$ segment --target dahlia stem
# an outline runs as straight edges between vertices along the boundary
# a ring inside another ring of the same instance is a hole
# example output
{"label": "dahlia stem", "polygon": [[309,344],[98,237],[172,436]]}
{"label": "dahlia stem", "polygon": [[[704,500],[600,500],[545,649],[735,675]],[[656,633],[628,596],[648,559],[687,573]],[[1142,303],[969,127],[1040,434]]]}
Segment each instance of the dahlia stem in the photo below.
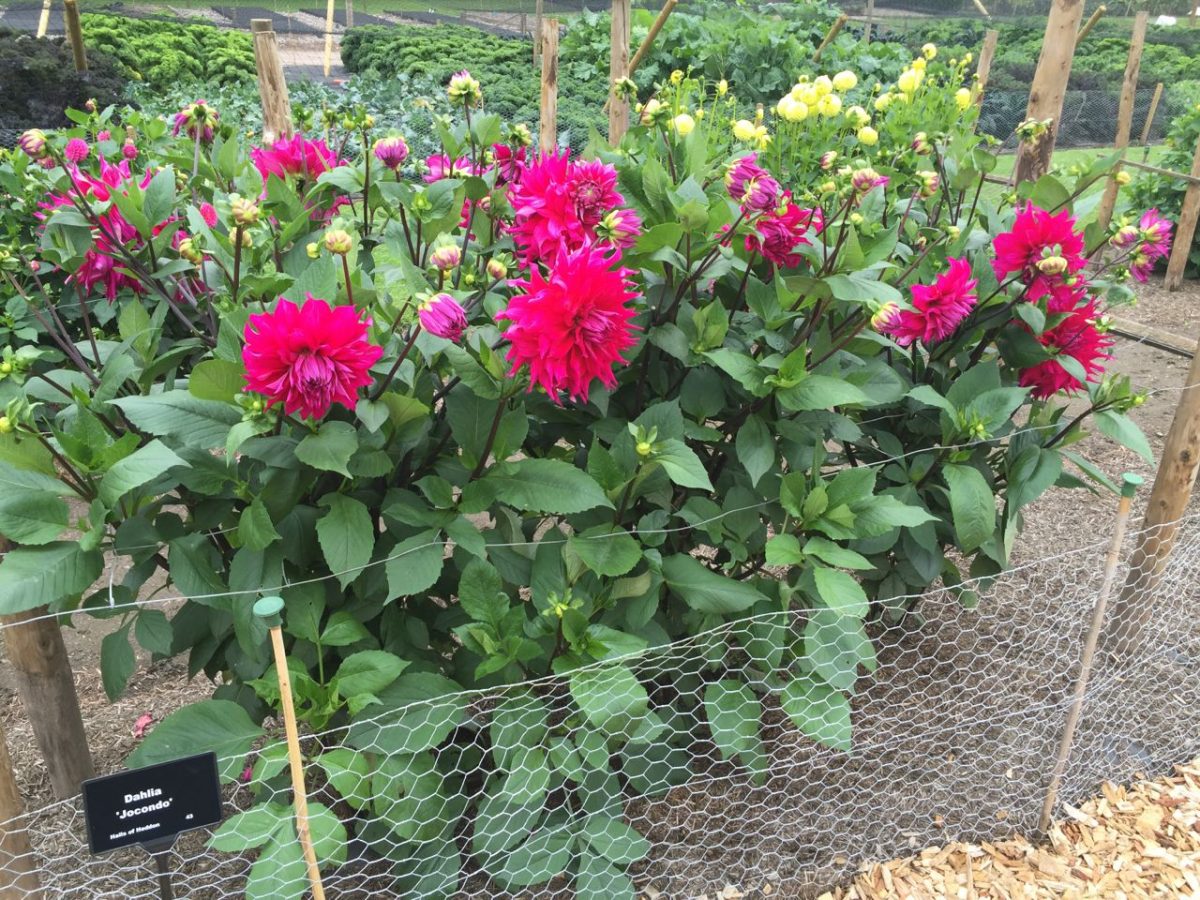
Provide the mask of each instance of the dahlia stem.
{"label": "dahlia stem", "polygon": [[232,294],[232,302],[235,306],[238,300],[240,277],[240,266],[243,236],[243,228],[239,225],[235,225],[234,232],[234,254],[232,280],[231,290]]}
{"label": "dahlia stem", "polygon": [[85,332],[92,350],[93,359],[97,368],[102,366],[94,332],[91,325],[91,318],[88,311],[87,304],[81,290],[76,283],[76,295],[80,308]]}
{"label": "dahlia stem", "polygon": [[421,327],[418,323],[414,327],[410,337],[397,359],[379,386],[367,398],[373,401],[378,399],[390,385],[401,365],[414,345],[421,331]]}
{"label": "dahlia stem", "polygon": [[492,421],[491,426],[478,462],[468,478],[468,482],[473,481],[483,473],[495,442],[500,424],[507,406],[508,395],[502,395],[497,404],[497,409]]}
{"label": "dahlia stem", "polygon": [[197,191],[194,183],[198,175],[200,157],[201,139],[202,129],[196,128],[194,138],[194,152],[192,176],[193,185],[192,190],[193,203],[197,198]]}
{"label": "dahlia stem", "polygon": [[[406,244],[413,262],[417,263],[417,254],[413,244],[411,232],[406,211],[402,201],[399,205],[400,218],[405,237]],[[397,171],[396,178],[398,182],[401,179]]]}
{"label": "dahlia stem", "polygon": [[371,212],[369,198],[371,183],[371,154],[365,129],[363,133],[364,157],[364,167],[363,216],[363,229],[362,234],[364,241],[371,230]]}
{"label": "dahlia stem", "polygon": [[347,254],[341,254],[342,266],[348,303],[354,305],[353,293],[352,292],[351,278]]}

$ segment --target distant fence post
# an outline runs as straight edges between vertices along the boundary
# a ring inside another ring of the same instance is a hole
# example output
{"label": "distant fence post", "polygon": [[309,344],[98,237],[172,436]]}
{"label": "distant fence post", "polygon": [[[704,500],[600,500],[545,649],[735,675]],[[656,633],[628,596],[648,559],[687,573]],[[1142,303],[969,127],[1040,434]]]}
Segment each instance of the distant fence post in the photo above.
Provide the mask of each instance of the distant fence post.
{"label": "distant fence post", "polygon": [[1148,161],[1151,132],[1158,108],[1163,92],[1164,86],[1162,82],[1157,82],[1141,136],[1140,142],[1143,149],[1143,162]]}
{"label": "distant fence post", "polygon": [[1050,129],[1035,142],[1024,141],[1020,144],[1014,174],[1014,183],[1036,180],[1048,170],[1060,123],[1066,88],[1072,65],[1076,37],[1083,12],[1083,0],[1054,0],[1049,15],[1027,107],[1026,120],[1050,121]]}
{"label": "distant fence post", "polygon": [[88,67],[86,53],[77,0],[64,0],[64,22],[72,50],[75,69],[77,73],[87,72]]}
{"label": "distant fence post", "polygon": [[354,11],[353,0],[345,0],[345,7],[346,27],[350,28],[354,26]]}
{"label": "distant fence post", "polygon": [[631,35],[630,8],[630,0],[612,0],[611,27],[609,121],[609,142],[614,146],[618,145],[629,128],[629,104],[614,90],[617,81],[627,76],[629,65],[629,46]]}
{"label": "distant fence post", "polygon": [[633,75],[648,54],[651,46],[677,4],[678,0],[665,0],[663,6],[629,65],[628,70],[629,77]]}
{"label": "distant fence post", "polygon": [[40,900],[42,894],[32,849],[25,826],[19,821],[25,814],[24,804],[17,785],[2,725],[0,728],[0,898],[22,898],[26,900]]}
{"label": "distant fence post", "polygon": [[324,60],[323,71],[326,78],[330,77],[331,71],[334,30],[335,0],[327,0],[325,37]]}
{"label": "distant fence post", "polygon": [[[1200,214],[1200,183],[1191,180],[1187,187],[1180,215],[1176,225],[1172,251],[1169,261],[1164,285],[1168,291],[1176,291],[1181,287],[1185,270]],[[1200,141],[1198,141],[1194,155],[1190,173],[1193,178],[1200,178]]]}
{"label": "distant fence post", "polygon": [[541,45],[542,41],[544,13],[544,0],[536,0],[535,6],[535,10],[533,50],[533,64],[536,68],[540,60],[542,49]]}
{"label": "distant fence post", "polygon": [[43,0],[43,3],[36,35],[39,39],[45,37],[48,31],[52,2],[52,0]]}
{"label": "distant fence post", "polygon": [[543,20],[540,38],[541,48],[541,81],[540,104],[539,144],[542,154],[553,152],[557,146],[557,92],[559,24],[557,18],[548,18]]}
{"label": "distant fence post", "polygon": [[824,51],[828,46],[837,36],[845,25],[848,20],[848,16],[844,13],[839,15],[830,28],[825,37],[814,53],[813,58],[814,62],[819,61]]}
{"label": "distant fence post", "polygon": [[1099,20],[1106,12],[1106,6],[1101,5],[1095,9],[1077,34],[1075,41],[1075,49],[1077,50]]}
{"label": "distant fence post", "polygon": [[864,32],[863,43],[869,45],[871,38],[872,29],[875,5],[875,0],[868,0],[866,10],[866,20],[864,28]]}
{"label": "distant fence post", "polygon": [[[1135,17],[1127,63],[1121,90],[1117,129],[1115,137],[1115,147],[1120,151],[1122,161],[1130,140],[1137,85],[1149,14],[1142,10]],[[1098,220],[1102,227],[1107,228],[1111,221],[1119,189],[1115,174],[1120,171],[1121,164],[1119,161],[1108,179],[1097,215]]]}
{"label": "distant fence post", "polygon": [[995,29],[990,29],[986,31],[977,66],[977,76],[978,102],[982,103],[982,96],[990,77],[990,73],[997,47],[999,31]]}
{"label": "distant fence post", "polygon": [[281,138],[292,138],[294,130],[287,84],[278,50],[278,43],[270,19],[252,19],[250,24],[253,40],[258,85],[263,115],[263,142],[270,145]]}

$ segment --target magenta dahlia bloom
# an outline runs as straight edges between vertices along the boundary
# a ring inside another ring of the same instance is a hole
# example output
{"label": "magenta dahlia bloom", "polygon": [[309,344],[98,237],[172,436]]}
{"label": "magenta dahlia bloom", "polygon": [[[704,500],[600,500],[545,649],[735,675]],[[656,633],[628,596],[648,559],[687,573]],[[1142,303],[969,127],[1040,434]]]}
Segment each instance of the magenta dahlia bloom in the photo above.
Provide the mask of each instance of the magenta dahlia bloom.
{"label": "magenta dahlia bloom", "polygon": [[780,185],[767,171],[757,164],[757,153],[750,153],[732,163],[726,173],[725,180],[728,192],[731,198],[745,209],[763,212],[772,211],[779,201],[780,193]]}
{"label": "magenta dahlia bloom", "polygon": [[220,118],[216,110],[208,106],[205,100],[201,99],[190,104],[175,114],[172,132],[174,136],[179,136],[181,132],[193,140],[199,139],[201,143],[211,143],[214,136],[214,126]]}
{"label": "magenta dahlia bloom", "polygon": [[511,144],[497,143],[492,146],[492,151],[498,183],[511,183],[518,180],[527,158],[527,152],[526,147],[522,146],[513,147]]}
{"label": "magenta dahlia bloom", "polygon": [[[1029,299],[1035,301],[1046,295],[1054,284],[1061,282],[1065,276],[1083,269],[1086,265],[1084,237],[1076,231],[1076,222],[1067,209],[1053,215],[1031,203],[1026,203],[1018,212],[1011,230],[997,235],[993,243],[993,269],[998,280],[1002,281],[1009,275],[1018,275],[1027,286]],[[1054,271],[1060,265],[1046,266],[1050,260],[1062,260],[1061,271]]]}
{"label": "magenta dahlia bloom", "polygon": [[1169,253],[1172,237],[1173,225],[1171,221],[1160,215],[1155,207],[1144,212],[1139,221],[1138,226],[1143,241],[1155,246],[1164,248],[1160,255],[1164,256]]}
{"label": "magenta dahlia bloom", "polygon": [[121,153],[123,158],[128,161],[136,159],[139,154],[139,151],[135,143],[131,140],[127,139],[122,146]]}
{"label": "magenta dahlia bloom", "polygon": [[199,211],[204,222],[211,228],[216,227],[218,220],[218,215],[214,206],[210,203],[206,202],[202,202],[199,206]]}
{"label": "magenta dahlia bloom", "polygon": [[[1038,341],[1053,355],[1068,355],[1075,359],[1087,374],[1087,381],[1093,381],[1105,371],[1104,361],[1112,357],[1108,350],[1115,341],[1096,327],[1097,312],[1095,302],[1091,301],[1073,312],[1060,323],[1037,337]],[[1075,392],[1084,386],[1055,359],[1050,359],[1020,372],[1019,385],[1031,388],[1034,397],[1044,399],[1062,391]]]}
{"label": "magenta dahlia bloom", "polygon": [[604,218],[596,229],[597,244],[603,246],[610,246],[623,250],[633,245],[642,231],[642,221],[639,215],[635,210],[625,208],[611,211]]}
{"label": "magenta dahlia bloom", "polygon": [[912,285],[912,309],[895,309],[880,325],[879,330],[891,336],[901,346],[908,346],[918,341],[930,346],[947,338],[953,333],[977,302],[975,292],[977,280],[972,278],[969,262],[962,258],[948,258],[949,267],[947,272],[937,276],[933,285]]}
{"label": "magenta dahlia bloom", "polygon": [[1064,282],[1052,285],[1049,289],[1046,299],[1046,311],[1051,314],[1060,314],[1070,312],[1088,300],[1088,282],[1079,275],[1069,283]]}
{"label": "magenta dahlia bloom", "polygon": [[514,280],[509,283],[520,291],[497,317],[510,323],[503,336],[512,343],[506,358],[512,365],[511,374],[528,365],[532,385],[541,385],[556,403],[561,403],[560,393],[586,402],[592,382],[597,379],[608,388],[616,385],[614,367],[625,363],[622,352],[635,344],[632,320],[637,313],[630,304],[637,296],[629,280],[631,272],[616,265],[618,256],[591,245],[570,251],[562,247],[551,262],[549,277],[544,277],[539,267],[532,268],[529,280]]}
{"label": "magenta dahlia bloom", "polygon": [[251,159],[265,182],[272,174],[285,181],[288,175],[314,181],[320,174],[344,164],[323,140],[308,140],[298,133],[290,139],[280,139],[267,148],[260,147],[251,149]]}
{"label": "magenta dahlia bloom", "polygon": [[460,339],[468,324],[464,308],[453,296],[440,292],[421,303],[418,308],[418,318],[424,330],[436,336],[456,342]]}
{"label": "magenta dahlia bloom", "polygon": [[748,252],[756,252],[777,266],[785,268],[796,268],[803,261],[803,257],[798,251],[799,246],[811,244],[808,234],[819,234],[824,226],[820,209],[801,209],[793,203],[789,192],[784,192],[782,206],[755,220],[754,225],[755,230],[745,238],[745,247]]}
{"label": "magenta dahlia bloom", "polygon": [[44,157],[47,143],[45,134],[39,129],[29,129],[21,134],[16,145],[27,155],[31,158],[37,160]]}
{"label": "magenta dahlia bloom", "polygon": [[65,159],[70,163],[77,164],[81,162],[87,158],[90,152],[90,148],[86,140],[77,137],[69,139],[64,148],[63,154]]}
{"label": "magenta dahlia bloom", "polygon": [[482,174],[482,170],[475,166],[469,158],[465,156],[452,160],[445,154],[438,154],[427,157],[425,161],[427,171],[423,178],[426,183],[433,183],[448,178],[459,178]]}
{"label": "magenta dahlia bloom", "polygon": [[359,389],[371,384],[370,368],[382,355],[383,349],[366,340],[368,323],[352,305],[332,307],[324,300],[307,295],[301,307],[281,297],[273,312],[251,315],[246,327],[243,352],[247,389],[268,397],[268,406],[282,402],[286,413],[314,419],[323,418],[335,402],[354,410]]}
{"label": "magenta dahlia bloom", "polygon": [[377,140],[374,146],[374,154],[381,164],[391,171],[397,171],[407,159],[409,154],[409,148],[403,137],[394,136]]}

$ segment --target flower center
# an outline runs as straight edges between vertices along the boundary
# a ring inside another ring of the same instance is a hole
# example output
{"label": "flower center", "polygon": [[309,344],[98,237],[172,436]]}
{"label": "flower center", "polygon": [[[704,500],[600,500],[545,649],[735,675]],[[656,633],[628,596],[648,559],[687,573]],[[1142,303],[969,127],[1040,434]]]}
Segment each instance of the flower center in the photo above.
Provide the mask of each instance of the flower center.
{"label": "flower center", "polygon": [[598,310],[589,310],[581,314],[576,321],[577,337],[582,341],[597,344],[603,344],[608,340],[615,327],[612,314]]}
{"label": "flower center", "polygon": [[333,363],[326,357],[310,352],[303,352],[292,366],[292,378],[294,386],[305,395],[315,398],[325,398],[332,392],[335,372]]}

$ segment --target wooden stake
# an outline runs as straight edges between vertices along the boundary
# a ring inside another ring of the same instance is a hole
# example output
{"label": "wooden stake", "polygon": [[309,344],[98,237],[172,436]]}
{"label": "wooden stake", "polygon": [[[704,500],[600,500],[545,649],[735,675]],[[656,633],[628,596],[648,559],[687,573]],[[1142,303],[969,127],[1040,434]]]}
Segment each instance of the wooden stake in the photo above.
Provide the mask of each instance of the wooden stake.
{"label": "wooden stake", "polygon": [[536,69],[538,65],[541,57],[541,44],[543,29],[544,5],[544,0],[536,0],[535,9],[533,50],[533,63]]}
{"label": "wooden stake", "polygon": [[1164,84],[1160,81],[1156,85],[1142,133],[1140,141],[1143,148],[1143,164],[1147,160],[1149,155],[1150,137],[1152,128],[1160,101],[1163,93]]}
{"label": "wooden stake", "polygon": [[866,10],[866,20],[864,28],[864,33],[863,42],[868,45],[870,44],[875,4],[875,0],[868,0]]}
{"label": "wooden stake", "polygon": [[290,139],[294,133],[288,88],[278,49],[277,39],[270,19],[252,19],[250,25],[253,39],[258,86],[263,114],[263,140],[265,144],[271,144],[280,139]]}
{"label": "wooden stake", "polygon": [[665,0],[663,7],[650,28],[645,38],[629,64],[628,72],[629,76],[633,75],[648,54],[651,47],[679,0]]}
{"label": "wooden stake", "polygon": [[[68,799],[78,794],[81,783],[95,774],[88,747],[70,662],[58,623],[49,613],[46,606],[24,612],[0,617],[6,651],[15,679],[20,697],[46,765],[55,797],[59,799]],[[7,549],[7,542],[0,540],[0,550]]]}
{"label": "wooden stake", "polygon": [[1160,167],[1130,160],[1126,160],[1125,165],[1129,167],[1176,179],[1190,183],[1196,183],[1200,184],[1200,177],[1174,171]]}
{"label": "wooden stake", "polygon": [[326,19],[326,26],[323,71],[326,78],[330,77],[331,71],[334,30],[335,0],[327,0]]}
{"label": "wooden stake", "polygon": [[629,104],[615,93],[615,85],[617,81],[627,76],[629,65],[629,46],[631,35],[630,8],[630,0],[612,0],[611,24],[610,75],[610,96],[608,105],[609,117],[609,143],[614,146],[618,145],[629,128]]}
{"label": "wooden stake", "polygon": [[345,8],[346,28],[350,28],[354,26],[354,11],[353,0],[345,0]]}
{"label": "wooden stake", "polygon": [[983,16],[990,19],[991,15],[981,0],[974,0],[974,4],[975,6]]}
{"label": "wooden stake", "polygon": [[1115,604],[1101,643],[1105,653],[1121,661],[1138,648],[1144,628],[1153,614],[1154,594],[1165,570],[1175,539],[1179,522],[1189,502],[1200,466],[1200,351],[1193,357],[1167,437],[1142,524],[1138,543],[1128,562],[1128,575],[1122,591]]}
{"label": "wooden stake", "polygon": [[977,77],[976,86],[978,102],[982,103],[982,97],[990,76],[990,71],[995,55],[999,34],[998,30],[990,29],[985,32],[984,41],[980,53],[977,66]]}
{"label": "wooden stake", "polygon": [[325,896],[309,824],[306,786],[285,647],[283,642],[280,614],[285,603],[280,597],[265,597],[254,603],[254,613],[265,620],[268,626],[280,692],[280,703],[283,714],[293,795],[297,834],[301,847],[314,900],[324,900]]}
{"label": "wooden stake", "polygon": [[1018,156],[1014,172],[1014,182],[1035,181],[1048,170],[1059,127],[1062,109],[1074,54],[1074,38],[1078,30],[1083,11],[1083,0],[1054,0],[1049,14],[1038,64],[1036,69],[1027,107],[1026,120],[1051,120],[1049,131],[1035,143],[1022,142],[1018,149]]}
{"label": "wooden stake", "polygon": [[1075,44],[1076,51],[1083,41],[1106,12],[1106,6],[1102,5],[1096,8],[1080,30],[1076,37]]}
{"label": "wooden stake", "polygon": [[52,0],[43,0],[43,4],[36,35],[37,38],[44,38],[48,31]]}
{"label": "wooden stake", "polygon": [[0,727],[0,900],[41,900],[42,894],[35,860],[23,817],[25,813],[24,804],[16,782],[2,725]]}
{"label": "wooden stake", "polygon": [[64,20],[73,55],[74,66],[77,73],[86,72],[88,67],[84,42],[77,0],[64,0]]}
{"label": "wooden stake", "polygon": [[816,50],[813,57],[814,62],[819,61],[824,51],[828,46],[837,36],[845,25],[848,20],[848,16],[843,12],[834,22],[823,40]]}
{"label": "wooden stake", "polygon": [[557,147],[557,94],[559,26],[556,17],[543,20],[540,40],[541,44],[541,81],[540,106],[539,145],[542,154],[554,152]]}
{"label": "wooden stake", "polygon": [[[1164,284],[1168,291],[1176,291],[1181,287],[1185,270],[1200,214],[1200,183],[1189,181],[1173,237],[1173,244]],[[1189,175],[1194,179],[1200,178],[1200,141],[1198,141]]]}
{"label": "wooden stake", "polygon": [[1121,153],[1121,157],[1108,179],[1097,215],[1098,221],[1103,228],[1107,229],[1111,221],[1119,189],[1116,174],[1121,170],[1121,166],[1130,138],[1138,78],[1149,13],[1141,11],[1135,17],[1127,63],[1121,90],[1115,146]]}
{"label": "wooden stake", "polygon": [[1075,732],[1080,719],[1088,682],[1108,600],[1118,565],[1133,497],[1143,480],[1137,475],[1125,474],[1114,531],[1106,559],[1101,587],[1094,606],[1090,625],[1081,654],[1081,666],[1050,783],[1044,802],[1039,823],[1039,832],[1044,835],[1049,827],[1058,791],[1071,751]]}
{"label": "wooden stake", "polygon": [[1200,0],[1191,0],[1189,15],[1189,27],[1195,27],[1197,23],[1197,14],[1199,7]]}

